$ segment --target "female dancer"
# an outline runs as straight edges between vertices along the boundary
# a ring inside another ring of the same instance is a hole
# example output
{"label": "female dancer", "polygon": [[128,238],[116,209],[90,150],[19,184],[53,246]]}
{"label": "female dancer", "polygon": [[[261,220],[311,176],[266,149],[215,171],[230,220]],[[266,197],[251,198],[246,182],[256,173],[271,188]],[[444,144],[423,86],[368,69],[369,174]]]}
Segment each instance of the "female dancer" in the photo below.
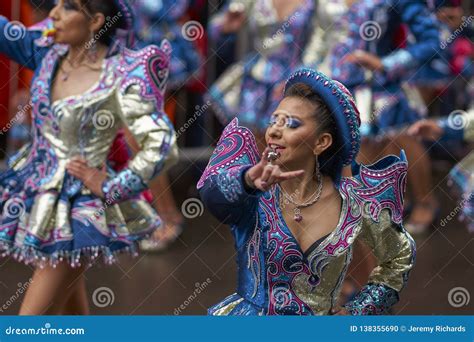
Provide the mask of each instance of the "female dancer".
{"label": "female dancer", "polygon": [[212,105],[213,109],[222,123],[227,125],[237,114],[241,123],[253,129],[257,136],[259,144],[264,145],[263,135],[269,118],[281,96],[284,81],[294,69],[301,65],[305,54],[305,47],[312,33],[312,19],[314,12],[314,0],[280,0],[270,1],[260,0],[240,1],[232,0],[212,19],[209,29],[210,38],[217,42],[237,33],[247,21],[252,39],[252,52],[240,62],[233,65],[215,82],[206,96]]}
{"label": "female dancer", "polygon": [[[456,117],[450,117],[440,120],[422,120],[412,125],[409,130],[409,134],[421,137],[427,140],[435,141],[440,139],[447,140],[453,140],[474,142],[474,106],[465,114],[460,114]],[[467,222],[469,231],[474,232],[474,152],[471,151],[468,155],[451,170],[450,175],[450,181],[454,183],[462,192],[462,202],[463,216]]]}
{"label": "female dancer", "polygon": [[[228,125],[198,185],[203,200],[212,213],[223,222],[231,224],[238,255],[239,279],[236,293],[209,309],[211,315],[233,315],[292,314],[303,315],[336,313],[341,314],[382,314],[398,301],[399,293],[406,283],[409,270],[413,267],[415,247],[412,238],[402,227],[403,194],[406,178],[407,164],[405,159],[389,156],[370,166],[357,165],[353,163],[359,149],[359,114],[351,95],[343,85],[312,69],[301,69],[290,76],[285,89],[285,96],[272,116],[265,136],[268,147],[260,161],[253,137],[249,130],[239,126],[236,119]],[[340,309],[336,305],[340,291],[352,254],[352,245],[357,238],[371,246],[379,264],[372,273],[369,282],[353,300]],[[353,164],[354,178],[341,178],[343,166]]]}
{"label": "female dancer", "polygon": [[[309,44],[309,50],[314,50],[313,46],[318,47],[316,54],[311,55],[303,62],[318,69],[321,64],[325,70],[330,70],[331,77],[343,83],[355,96],[362,115],[361,133],[364,137],[358,160],[363,163],[372,163],[385,153],[393,153],[401,148],[406,150],[408,160],[413,162],[408,173],[409,188],[412,193],[413,209],[406,227],[410,232],[421,233],[429,228],[436,215],[437,202],[431,191],[431,179],[430,160],[422,144],[402,132],[401,128],[418,120],[426,109],[420,97],[417,101],[413,99],[414,90],[405,90],[407,85],[406,81],[416,74],[417,68],[425,64],[436,55],[439,45],[439,33],[436,22],[432,19],[427,7],[422,1],[342,0],[333,1],[323,0],[318,3],[316,24],[318,33]],[[406,27],[415,40],[405,47],[400,37]]]}
{"label": "female dancer", "polygon": [[[83,273],[90,264],[100,257],[107,263],[115,262],[118,251],[135,253],[137,241],[154,231],[160,224],[159,218],[149,204],[138,195],[146,188],[146,184],[178,156],[173,128],[163,111],[163,97],[166,84],[170,54],[169,43],[163,41],[161,48],[151,46],[139,51],[130,51],[123,45],[132,40],[126,33],[132,30],[133,16],[125,0],[60,0],[50,13],[54,28],[38,26],[31,30],[18,33],[19,26],[0,17],[0,30],[6,34],[0,37],[0,50],[18,63],[36,71],[31,90],[34,138],[31,145],[21,151],[10,161],[9,170],[0,175],[0,250],[20,261],[37,266],[19,314],[88,313]],[[103,169],[109,150],[119,129],[126,125],[143,149],[125,168],[117,173]],[[54,40],[49,37],[47,33],[54,33]]]}

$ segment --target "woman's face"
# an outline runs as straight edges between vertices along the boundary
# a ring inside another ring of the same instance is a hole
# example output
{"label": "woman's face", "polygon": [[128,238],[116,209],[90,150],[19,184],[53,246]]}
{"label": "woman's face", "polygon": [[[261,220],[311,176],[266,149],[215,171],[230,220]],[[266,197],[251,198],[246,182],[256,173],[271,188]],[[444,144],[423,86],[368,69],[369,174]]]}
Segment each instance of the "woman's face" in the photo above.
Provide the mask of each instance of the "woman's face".
{"label": "woman's face", "polygon": [[307,163],[315,164],[315,155],[320,154],[332,144],[332,136],[328,133],[324,133],[318,136],[316,133],[318,129],[318,125],[314,117],[315,106],[305,99],[297,97],[287,97],[282,100],[270,119],[270,123],[265,135],[267,145],[279,153],[279,157],[275,162],[276,165],[280,165],[284,170],[294,170],[304,168]]}
{"label": "woman's face", "polygon": [[55,36],[55,43],[66,44],[73,46],[79,46],[90,41],[97,26],[97,20],[96,16],[92,17],[88,15],[80,1],[81,0],[59,0],[56,5],[51,11],[49,16],[53,20],[56,31]]}

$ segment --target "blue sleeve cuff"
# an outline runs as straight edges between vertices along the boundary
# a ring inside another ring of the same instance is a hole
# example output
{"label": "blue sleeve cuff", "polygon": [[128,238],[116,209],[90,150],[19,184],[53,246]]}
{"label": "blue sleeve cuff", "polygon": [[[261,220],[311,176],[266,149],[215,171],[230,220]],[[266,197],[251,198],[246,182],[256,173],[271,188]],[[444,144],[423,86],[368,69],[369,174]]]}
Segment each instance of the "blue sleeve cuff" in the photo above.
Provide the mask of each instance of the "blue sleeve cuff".
{"label": "blue sleeve cuff", "polygon": [[[464,131],[461,124],[461,126],[456,125],[456,122],[453,121],[457,120],[455,115],[452,117],[443,119],[439,121],[439,126],[443,129],[444,133],[441,139],[441,141],[450,141],[455,140],[462,141],[464,137]],[[462,117],[458,119],[462,120]]]}
{"label": "blue sleeve cuff", "polygon": [[105,181],[102,185],[102,189],[106,202],[110,204],[114,204],[128,199],[139,194],[147,188],[140,176],[139,176],[129,169],[124,169],[112,178]]}
{"label": "blue sleeve cuff", "polygon": [[351,315],[376,315],[389,314],[388,310],[399,301],[398,292],[390,287],[380,284],[370,284],[363,287],[354,300],[351,301],[344,306]]}
{"label": "blue sleeve cuff", "polygon": [[382,62],[385,72],[389,78],[396,78],[402,76],[407,72],[418,65],[416,60],[411,53],[404,49],[401,49],[389,55],[382,58]]}

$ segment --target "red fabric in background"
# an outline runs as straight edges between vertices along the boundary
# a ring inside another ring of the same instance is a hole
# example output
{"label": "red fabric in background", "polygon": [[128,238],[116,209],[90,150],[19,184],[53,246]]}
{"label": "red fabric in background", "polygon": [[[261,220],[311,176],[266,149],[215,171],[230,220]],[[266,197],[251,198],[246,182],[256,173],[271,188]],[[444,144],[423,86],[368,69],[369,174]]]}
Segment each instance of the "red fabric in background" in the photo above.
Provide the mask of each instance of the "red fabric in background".
{"label": "red fabric in background", "polygon": [[[33,72],[20,66],[19,68],[12,68],[12,63],[9,59],[2,55],[0,55],[0,128],[4,127],[13,113],[9,112],[10,104],[10,100],[14,97],[15,93],[11,93],[11,91],[15,92],[18,89],[28,89],[30,85],[33,74]],[[12,18],[13,7],[12,5],[13,1],[2,1],[0,4],[0,14],[11,20],[20,20],[26,27],[31,26],[33,23],[32,9],[27,1],[22,1],[20,5],[20,18]],[[17,89],[11,89],[11,83],[18,84]],[[12,69],[17,71],[17,75],[12,75]]]}
{"label": "red fabric in background", "polygon": [[[9,80],[10,70],[10,61],[4,56],[0,54],[0,128],[4,127],[8,121],[9,117],[9,110],[10,86]],[[11,13],[12,9],[11,5],[11,1],[0,1],[0,15],[7,16],[5,17],[10,18]]]}

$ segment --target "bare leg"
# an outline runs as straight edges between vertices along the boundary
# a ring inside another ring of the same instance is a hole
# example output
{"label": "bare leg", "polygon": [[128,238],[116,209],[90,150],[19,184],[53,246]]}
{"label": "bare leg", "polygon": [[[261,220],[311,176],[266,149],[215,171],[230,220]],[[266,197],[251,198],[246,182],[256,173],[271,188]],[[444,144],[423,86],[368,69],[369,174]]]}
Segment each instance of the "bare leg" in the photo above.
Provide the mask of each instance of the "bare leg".
{"label": "bare leg", "polygon": [[62,313],[64,315],[89,315],[90,313],[89,305],[86,287],[85,279],[83,275],[76,281],[74,285],[72,294],[71,294],[64,307]]}
{"label": "bare leg", "polygon": [[[175,241],[182,231],[182,226],[184,222],[184,218],[178,209],[171,189],[171,185],[167,173],[162,173],[152,180],[149,185],[153,198],[153,204],[155,209],[163,220],[163,228],[158,230],[153,234],[153,238],[142,241],[141,246],[142,250],[157,251],[164,249],[171,243]],[[140,150],[140,148],[133,136],[128,130],[125,130],[125,134],[127,142],[135,156]]]}
{"label": "bare leg", "polygon": [[61,313],[67,300],[73,292],[74,286],[85,270],[85,267],[73,268],[64,262],[59,264],[55,268],[48,266],[43,269],[39,269],[35,270],[32,280],[32,282],[27,291],[19,313],[21,315],[56,315]]}

